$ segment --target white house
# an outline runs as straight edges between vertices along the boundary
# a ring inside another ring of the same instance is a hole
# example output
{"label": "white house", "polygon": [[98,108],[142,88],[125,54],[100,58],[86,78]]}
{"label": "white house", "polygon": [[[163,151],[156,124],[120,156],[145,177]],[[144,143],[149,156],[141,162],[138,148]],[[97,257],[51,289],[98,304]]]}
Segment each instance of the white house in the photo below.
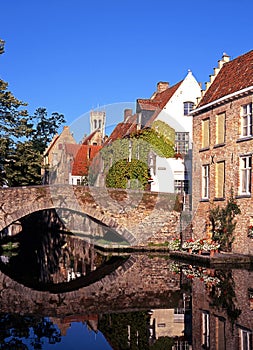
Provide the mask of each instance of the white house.
{"label": "white house", "polygon": [[197,98],[201,97],[201,87],[190,70],[184,79],[176,84],[170,87],[168,82],[159,82],[157,85],[157,91],[152,95],[150,99],[137,99],[137,110],[138,118],[142,126],[151,126],[154,122],[159,120],[166,123],[175,130],[175,153],[176,157],[167,159],[156,156],[151,169],[151,175],[154,181],[151,184],[151,191],[155,191],[177,193],[191,192],[191,164],[192,142],[192,117],[188,115],[197,102]]}

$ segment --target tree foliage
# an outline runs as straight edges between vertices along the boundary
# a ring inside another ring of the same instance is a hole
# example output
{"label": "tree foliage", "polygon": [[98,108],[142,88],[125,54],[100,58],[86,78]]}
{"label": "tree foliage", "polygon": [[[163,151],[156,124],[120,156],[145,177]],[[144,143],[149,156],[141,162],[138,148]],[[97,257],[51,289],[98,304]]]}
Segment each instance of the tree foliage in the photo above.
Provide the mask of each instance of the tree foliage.
{"label": "tree foliage", "polygon": [[35,112],[32,118],[34,122],[35,127],[32,133],[32,140],[34,149],[42,154],[45,149],[53,137],[56,133],[58,129],[65,121],[63,114],[60,114],[56,112],[52,113],[49,117],[45,108],[38,108]]}
{"label": "tree foliage", "polygon": [[[25,108],[28,104],[16,98],[8,89],[8,83],[0,79],[0,186],[7,184],[11,186],[30,185],[41,184],[41,169],[43,152],[54,135],[57,131],[61,124],[65,122],[63,115],[55,112],[48,116],[45,108],[38,108],[35,112],[33,116],[29,116]],[[4,52],[4,41],[0,39],[0,54]]]}

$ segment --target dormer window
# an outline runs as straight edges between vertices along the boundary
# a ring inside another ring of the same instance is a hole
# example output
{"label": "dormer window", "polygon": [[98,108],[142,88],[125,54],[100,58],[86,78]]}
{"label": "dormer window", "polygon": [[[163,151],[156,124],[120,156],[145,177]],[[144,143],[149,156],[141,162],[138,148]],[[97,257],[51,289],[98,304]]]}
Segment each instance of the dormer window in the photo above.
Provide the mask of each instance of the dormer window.
{"label": "dormer window", "polygon": [[193,109],[194,107],[194,103],[190,101],[186,101],[188,102],[184,102],[184,115],[188,115]]}

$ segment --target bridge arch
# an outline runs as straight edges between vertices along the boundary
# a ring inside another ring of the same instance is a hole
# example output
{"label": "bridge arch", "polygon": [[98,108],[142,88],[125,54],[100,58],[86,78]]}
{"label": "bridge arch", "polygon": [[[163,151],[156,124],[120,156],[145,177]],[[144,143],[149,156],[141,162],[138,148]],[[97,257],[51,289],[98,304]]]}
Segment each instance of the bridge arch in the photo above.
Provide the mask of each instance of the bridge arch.
{"label": "bridge arch", "polygon": [[[62,210],[67,210],[86,215],[91,218],[112,230],[124,238],[131,245],[138,245],[139,243],[146,242],[149,238],[161,234],[163,240],[169,240],[179,235],[179,221],[180,213],[174,210],[176,199],[176,194],[163,194],[152,192],[112,189],[96,188],[80,186],[62,185],[49,186],[35,186],[11,188],[4,188],[0,189],[0,231],[14,222],[26,216],[35,212],[49,209]],[[166,232],[167,236],[163,233]]]}

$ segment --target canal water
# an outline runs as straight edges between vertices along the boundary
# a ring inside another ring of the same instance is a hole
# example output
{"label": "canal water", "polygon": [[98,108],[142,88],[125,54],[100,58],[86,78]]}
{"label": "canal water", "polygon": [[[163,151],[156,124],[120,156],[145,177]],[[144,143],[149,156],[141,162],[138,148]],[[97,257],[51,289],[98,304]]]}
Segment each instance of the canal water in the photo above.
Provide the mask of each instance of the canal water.
{"label": "canal water", "polygon": [[169,259],[167,255],[147,254],[117,254],[107,253],[90,243],[73,235],[67,235],[58,231],[48,231],[41,234],[21,233],[15,236],[2,237],[0,249],[0,349],[97,349],[139,349],[184,350],[217,349],[221,350],[252,349],[253,309],[253,272],[249,266],[238,268],[231,266],[212,268]]}

